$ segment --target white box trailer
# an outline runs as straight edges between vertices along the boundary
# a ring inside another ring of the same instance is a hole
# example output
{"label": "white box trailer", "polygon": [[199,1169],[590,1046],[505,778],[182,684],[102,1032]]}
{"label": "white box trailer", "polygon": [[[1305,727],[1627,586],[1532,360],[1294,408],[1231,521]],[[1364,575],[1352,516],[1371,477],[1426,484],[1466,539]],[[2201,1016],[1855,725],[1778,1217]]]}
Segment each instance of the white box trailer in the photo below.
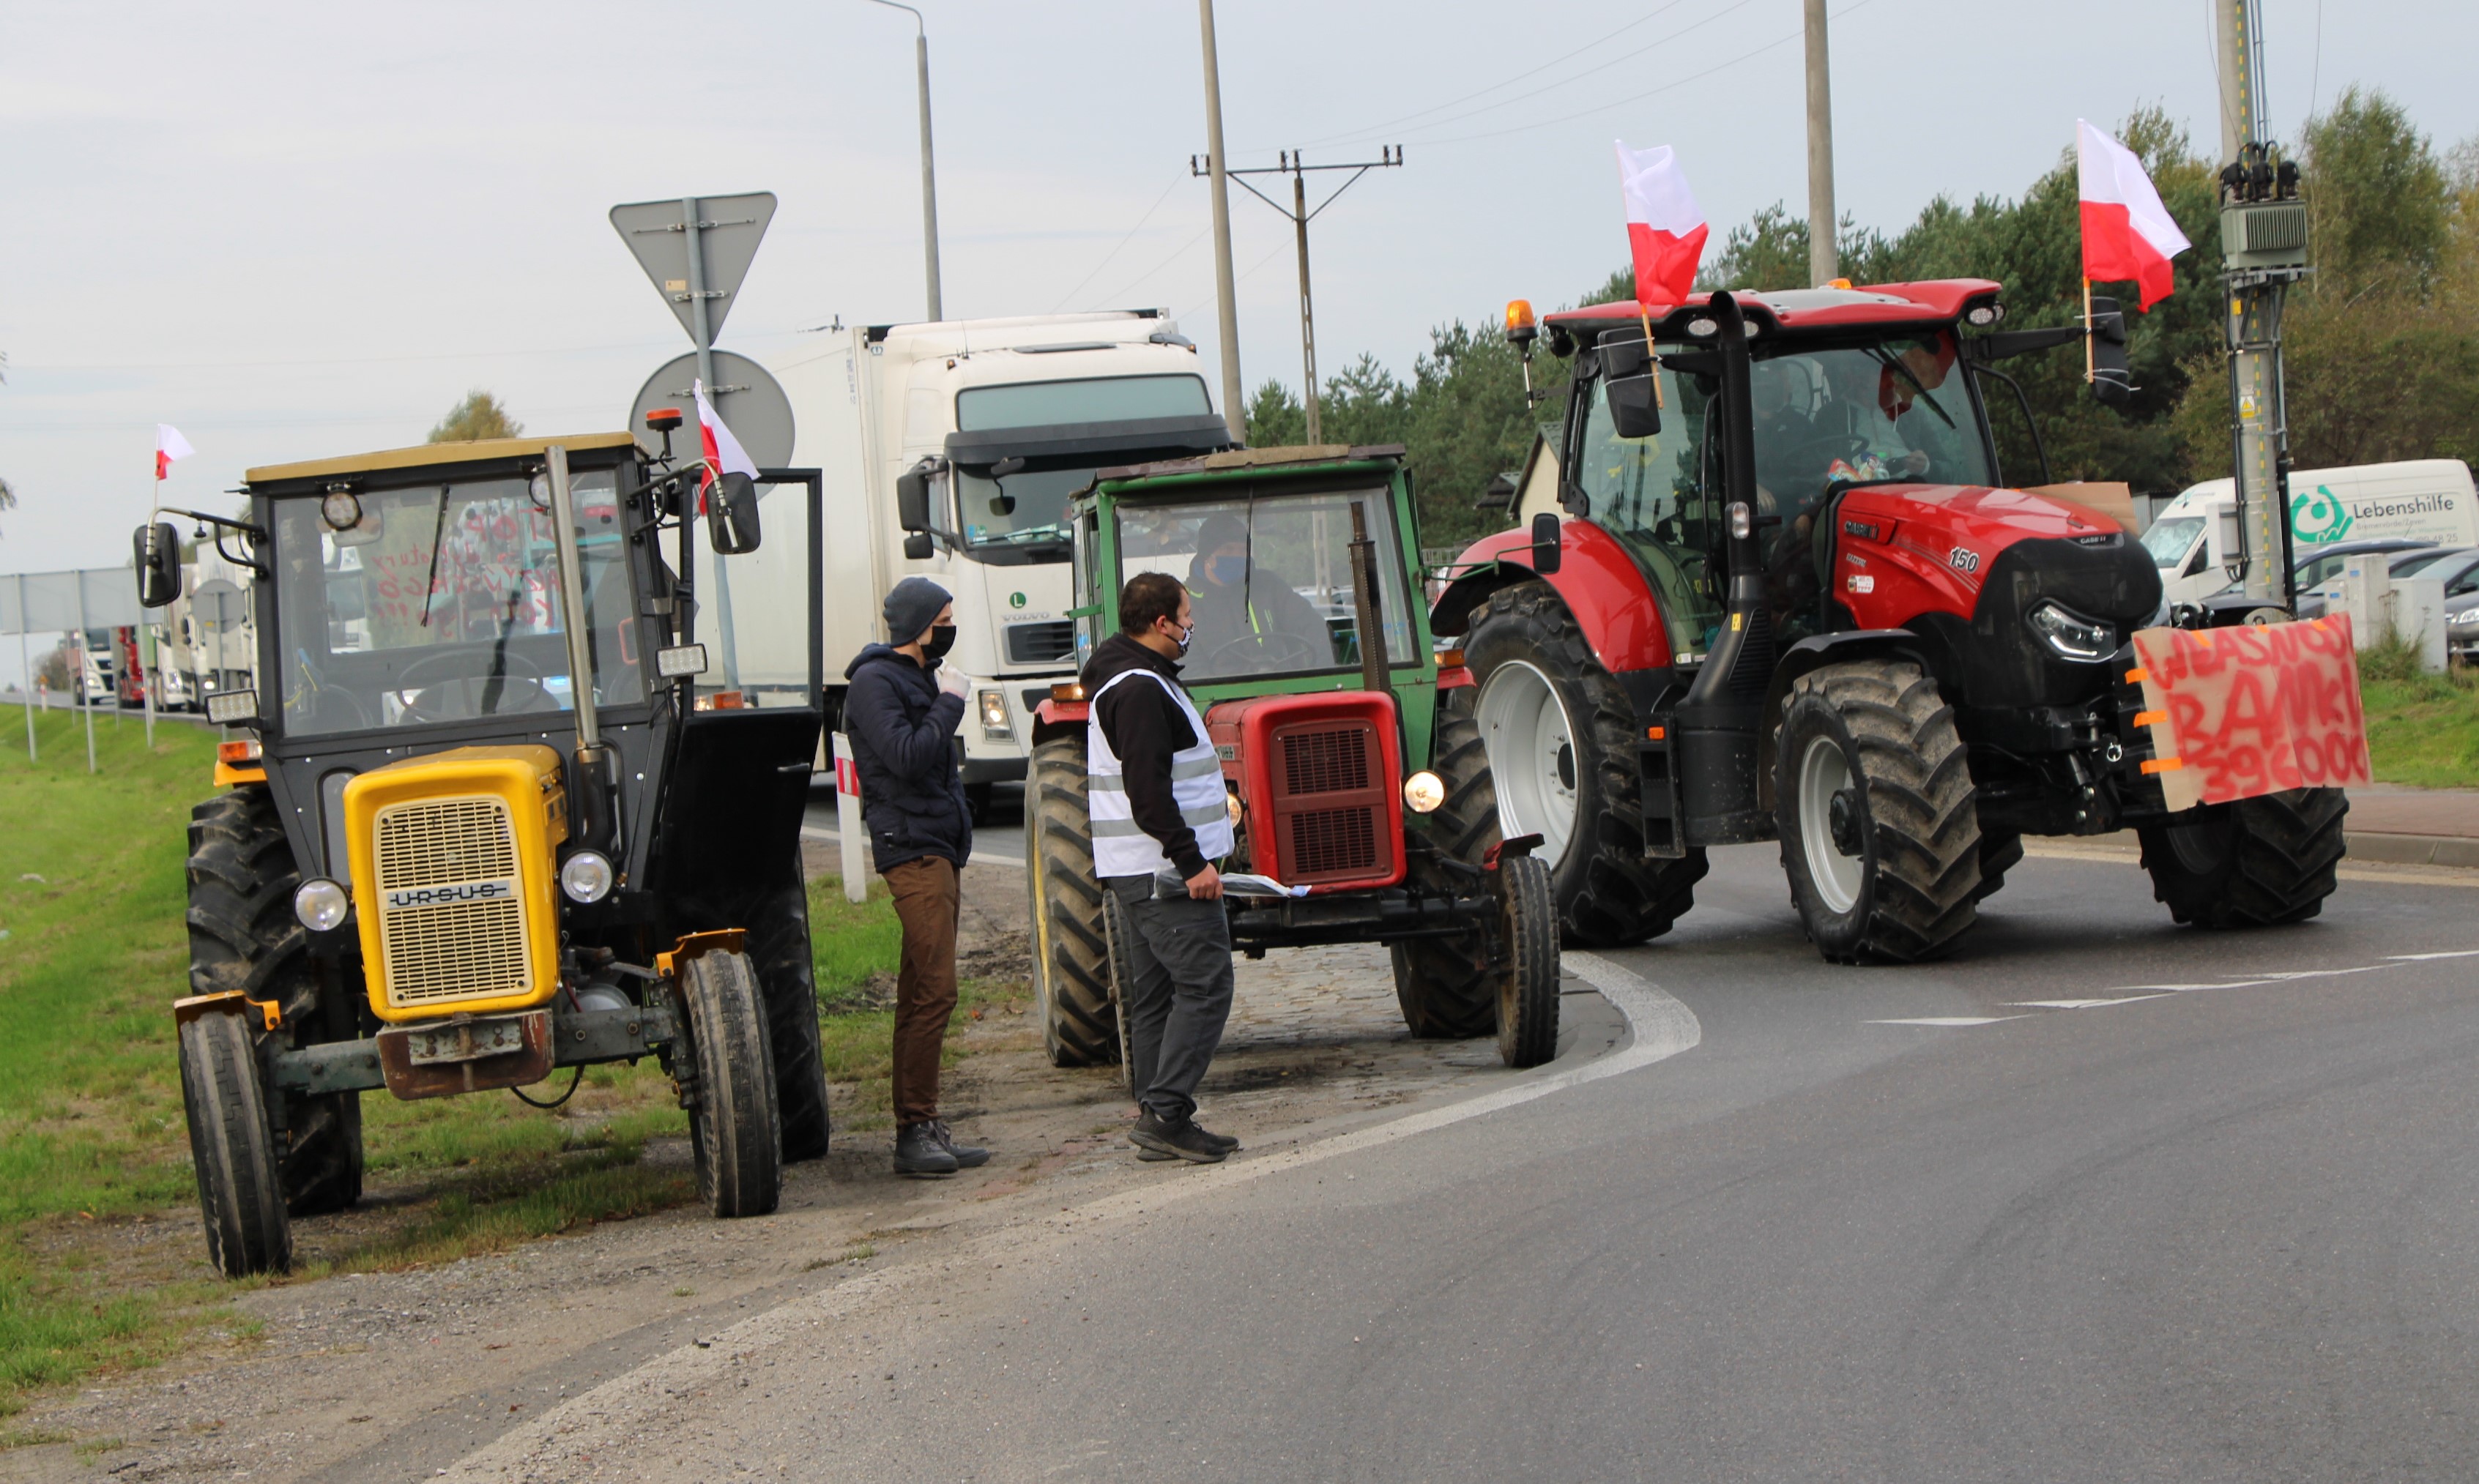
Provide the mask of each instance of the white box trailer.
{"label": "white box trailer", "polygon": [[[902,577],[925,575],[954,594],[958,638],[947,660],[971,681],[962,734],[963,777],[981,797],[992,783],[1025,776],[1034,706],[1079,667],[1064,501],[1101,467],[1192,456],[1233,443],[1208,394],[1205,366],[1163,311],[1134,311],[862,327],[825,332],[814,344],[768,364],[789,396],[798,434],[792,465],[822,469],[828,731],[840,729],[844,667],[867,643],[883,641],[882,596]],[[708,678],[754,692],[753,703],[806,673],[792,607],[792,541],[777,542],[772,491],[759,507],[768,520],[760,551],[726,560],[732,603],[731,642]],[[720,592],[701,562],[699,629],[711,643],[720,640]],[[913,502],[898,487],[913,472]]]}
{"label": "white box trailer", "polygon": [[[2469,465],[2453,459],[2431,459],[2332,468],[2292,470],[2289,481],[2293,562],[2305,563],[2320,545],[2386,538],[2415,540],[2441,545],[2479,545],[2479,498]],[[2234,482],[2226,477],[2191,486],[2162,509],[2141,538],[2160,570],[2169,603],[2198,603],[2230,586],[2222,565],[2222,516],[2234,508]]]}

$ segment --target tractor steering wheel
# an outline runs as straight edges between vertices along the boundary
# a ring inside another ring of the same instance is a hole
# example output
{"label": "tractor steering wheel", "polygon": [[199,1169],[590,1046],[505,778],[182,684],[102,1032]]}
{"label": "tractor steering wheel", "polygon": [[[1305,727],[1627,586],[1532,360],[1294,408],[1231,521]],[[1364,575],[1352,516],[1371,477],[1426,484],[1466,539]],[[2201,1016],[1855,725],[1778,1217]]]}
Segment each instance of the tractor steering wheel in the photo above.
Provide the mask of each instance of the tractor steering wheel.
{"label": "tractor steering wheel", "polygon": [[[1226,668],[1225,662],[1252,664],[1262,671],[1277,671],[1289,668],[1308,668],[1321,664],[1311,641],[1295,634],[1278,631],[1272,633],[1253,632],[1238,635],[1215,645],[1201,661],[1207,672],[1214,672]],[[1254,646],[1253,652],[1243,659],[1239,653],[1242,645]]]}
{"label": "tractor steering wheel", "polygon": [[[530,689],[514,702],[503,690],[497,705],[487,712],[483,709],[483,692],[495,677],[469,674],[431,675],[454,662],[470,658],[471,650],[444,650],[419,658],[407,666],[388,691],[403,705],[397,724],[425,724],[548,708],[549,692],[540,668],[521,654],[506,652],[501,657],[509,666],[508,672],[496,678],[504,686],[514,683]],[[451,697],[461,699],[462,710],[457,710]]]}

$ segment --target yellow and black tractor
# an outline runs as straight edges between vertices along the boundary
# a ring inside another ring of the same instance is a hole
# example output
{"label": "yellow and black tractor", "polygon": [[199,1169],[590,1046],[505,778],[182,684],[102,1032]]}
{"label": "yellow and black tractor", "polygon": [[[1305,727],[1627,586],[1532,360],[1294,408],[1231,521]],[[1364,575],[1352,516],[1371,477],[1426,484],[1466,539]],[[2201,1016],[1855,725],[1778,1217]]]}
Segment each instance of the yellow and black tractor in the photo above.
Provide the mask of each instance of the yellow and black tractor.
{"label": "yellow and black tractor", "polygon": [[[173,1007],[192,1149],[210,1255],[227,1275],[285,1270],[292,1258],[291,1218],[352,1206],[362,1187],[361,1094],[380,1089],[406,1100],[580,1079],[586,1065],[656,1057],[689,1116],[701,1192],[718,1217],[762,1215],[778,1205],[782,1164],[824,1155],[830,1138],[798,833],[820,735],[818,476],[807,469],[722,476],[669,450],[678,413],[659,411],[643,446],[629,432],[434,445],[250,470],[245,515],[187,512],[251,578],[257,685],[215,696],[211,718],[242,734],[219,747],[216,795],[194,809],[189,830],[190,994]],[[178,532],[160,520],[135,536],[141,600],[159,607],[179,594]],[[733,580],[771,598],[761,623],[731,623]],[[710,593],[715,635],[700,633],[701,600]],[[806,587],[807,622],[783,600]]]}

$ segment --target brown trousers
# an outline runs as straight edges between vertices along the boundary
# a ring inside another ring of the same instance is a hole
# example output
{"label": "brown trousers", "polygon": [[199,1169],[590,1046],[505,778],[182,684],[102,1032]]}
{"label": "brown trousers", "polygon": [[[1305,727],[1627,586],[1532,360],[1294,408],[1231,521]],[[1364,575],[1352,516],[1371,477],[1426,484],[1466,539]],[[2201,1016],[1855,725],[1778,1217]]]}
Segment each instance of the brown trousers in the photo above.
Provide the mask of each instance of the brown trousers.
{"label": "brown trousers", "polygon": [[959,907],[958,872],[952,861],[924,856],[884,871],[903,932],[893,1040],[892,1104],[899,1127],[937,1119],[942,1037],[958,1002],[957,941]]}

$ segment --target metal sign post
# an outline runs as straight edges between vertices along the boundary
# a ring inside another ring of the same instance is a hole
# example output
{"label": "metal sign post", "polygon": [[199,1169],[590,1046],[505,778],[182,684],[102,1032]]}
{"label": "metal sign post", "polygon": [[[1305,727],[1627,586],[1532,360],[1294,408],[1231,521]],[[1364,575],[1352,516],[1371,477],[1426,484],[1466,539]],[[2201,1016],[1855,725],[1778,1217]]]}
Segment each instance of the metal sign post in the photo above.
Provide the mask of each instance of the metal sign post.
{"label": "metal sign post", "polygon": [[846,899],[856,905],[865,901],[867,889],[862,857],[861,834],[864,827],[861,816],[859,782],[848,737],[840,732],[831,735],[834,759],[840,865]]}
{"label": "metal sign post", "polygon": [[78,672],[73,681],[72,694],[83,703],[88,757],[90,774],[98,772],[91,700],[85,692],[85,670],[90,635],[87,615],[86,591],[86,572],[75,573],[78,610],[77,651],[79,662]]}

